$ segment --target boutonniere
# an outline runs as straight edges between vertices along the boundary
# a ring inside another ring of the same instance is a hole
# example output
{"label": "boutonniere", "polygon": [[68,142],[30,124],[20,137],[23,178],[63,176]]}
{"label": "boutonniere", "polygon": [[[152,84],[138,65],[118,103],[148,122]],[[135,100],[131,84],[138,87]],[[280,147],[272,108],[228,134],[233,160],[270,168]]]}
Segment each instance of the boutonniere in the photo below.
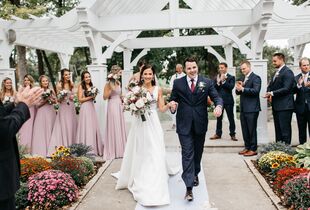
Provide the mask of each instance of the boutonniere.
{"label": "boutonniere", "polygon": [[276,72],[275,77],[276,79],[279,75],[279,72]]}
{"label": "boutonniere", "polygon": [[204,82],[199,82],[198,85],[198,89],[203,92],[204,92],[204,88],[206,87],[206,83]]}

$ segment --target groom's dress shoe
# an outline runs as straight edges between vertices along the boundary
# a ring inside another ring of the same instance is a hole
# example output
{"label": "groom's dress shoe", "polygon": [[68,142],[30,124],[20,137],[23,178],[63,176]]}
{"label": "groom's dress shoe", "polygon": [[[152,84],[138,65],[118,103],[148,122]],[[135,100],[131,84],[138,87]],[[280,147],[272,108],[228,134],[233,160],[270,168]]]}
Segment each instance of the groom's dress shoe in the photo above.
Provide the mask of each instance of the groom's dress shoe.
{"label": "groom's dress shoe", "polygon": [[218,136],[216,133],[214,136],[210,137],[210,141],[211,140],[221,139],[221,136]]}
{"label": "groom's dress shoe", "polygon": [[194,182],[194,186],[198,186],[199,185],[199,181],[198,176],[195,176]]}
{"label": "groom's dress shoe", "polygon": [[192,190],[187,190],[185,195],[185,199],[190,202],[191,201],[193,201],[194,197],[193,199],[193,195]]}

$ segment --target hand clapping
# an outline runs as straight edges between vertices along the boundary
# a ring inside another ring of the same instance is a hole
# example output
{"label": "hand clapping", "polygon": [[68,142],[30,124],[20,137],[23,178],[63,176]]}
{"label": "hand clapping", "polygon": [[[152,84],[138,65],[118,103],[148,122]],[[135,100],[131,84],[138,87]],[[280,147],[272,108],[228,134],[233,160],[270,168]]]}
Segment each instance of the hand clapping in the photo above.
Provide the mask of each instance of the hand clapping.
{"label": "hand clapping", "polygon": [[39,87],[35,87],[30,89],[30,88],[28,85],[26,88],[22,89],[19,90],[16,95],[16,101],[14,102],[18,103],[21,102],[25,103],[28,107],[35,105],[37,105],[40,101],[42,99],[41,96],[44,90],[43,89]]}

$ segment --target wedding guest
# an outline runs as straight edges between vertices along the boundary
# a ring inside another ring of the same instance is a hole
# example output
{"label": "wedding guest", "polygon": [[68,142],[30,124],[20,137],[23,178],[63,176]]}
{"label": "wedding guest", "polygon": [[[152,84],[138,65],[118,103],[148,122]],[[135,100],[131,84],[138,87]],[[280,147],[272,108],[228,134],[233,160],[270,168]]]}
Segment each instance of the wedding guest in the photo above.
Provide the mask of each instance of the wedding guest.
{"label": "wedding guest", "polygon": [[294,94],[295,78],[293,72],[285,64],[285,55],[282,53],[275,53],[272,58],[273,65],[277,70],[275,74],[269,84],[267,88],[267,92],[264,97],[267,98],[271,101],[272,105],[272,110],[274,122],[276,138],[276,142],[282,141],[287,144],[291,144],[291,123],[292,115],[294,108]]}
{"label": "wedding guest", "polygon": [[81,83],[78,87],[78,99],[81,105],[80,110],[78,125],[77,132],[77,143],[82,143],[92,147],[94,154],[99,155],[97,156],[102,156],[103,144],[98,121],[94,103],[95,98],[97,93],[92,93],[92,87],[94,91],[95,89],[92,83],[90,73],[87,71],[83,71],[81,75]]}
{"label": "wedding guest", "polygon": [[15,97],[15,93],[14,89],[12,85],[12,79],[7,77],[3,79],[1,86],[0,95],[0,99],[4,105],[5,104],[10,102],[14,102]]}
{"label": "wedding guest", "polygon": [[18,105],[14,106],[14,103],[8,103],[5,107],[0,99],[0,134],[1,138],[0,145],[0,184],[1,188],[0,193],[0,210],[16,210],[15,201],[15,192],[19,189],[20,185],[19,177],[20,175],[20,166],[18,146],[16,139],[16,135],[18,131],[25,122],[30,118],[30,114],[29,107],[33,106],[38,102],[43,91],[39,88],[34,88],[30,90],[29,86],[24,89],[20,89],[16,95],[15,103]]}
{"label": "wedding guest", "polygon": [[49,88],[49,78],[43,74],[39,79],[40,86],[44,91],[42,95],[42,101],[38,104],[36,116],[34,122],[33,136],[32,145],[32,154],[40,155],[46,158],[47,154],[47,151],[50,141],[53,128],[55,121],[56,116],[56,112],[53,106],[56,102],[56,96],[55,91]]}
{"label": "wedding guest", "polygon": [[[182,64],[177,64],[175,70],[175,74],[173,74],[171,78],[169,84],[171,92],[172,90],[174,81],[177,79],[179,79],[187,75],[183,72],[183,68]],[[171,115],[173,122],[172,129],[175,129],[176,127],[176,114],[171,114]]]}
{"label": "wedding guest", "polygon": [[[126,133],[123,109],[121,98],[121,84],[118,78],[115,79],[111,78],[110,80],[109,78],[104,88],[104,92],[103,96],[104,100],[108,100],[107,111],[107,121],[105,130],[104,145],[104,150],[103,155],[106,160],[123,157],[126,141]],[[119,66],[113,65],[111,69],[110,74],[115,75],[120,75],[122,70]]]}
{"label": "wedding guest", "polygon": [[[234,131],[236,130],[234,116],[234,99],[232,93],[232,91],[235,85],[235,77],[227,73],[228,65],[224,62],[223,62],[219,64],[219,73],[216,80],[214,84],[220,96],[223,100],[224,104],[223,111],[224,109],[225,110],[229,121],[229,131],[230,131],[229,135],[231,136],[231,140],[236,141],[238,140],[235,136],[236,132]],[[217,118],[216,131],[215,135],[209,138],[212,140],[220,139],[222,135],[222,122],[223,116],[224,110],[222,114],[221,116]]]}
{"label": "wedding guest", "polygon": [[252,156],[257,155],[257,120],[259,115],[259,111],[261,111],[259,94],[261,87],[261,78],[257,75],[251,70],[251,65],[249,61],[243,61],[240,66],[242,74],[244,75],[244,78],[240,81],[237,82],[236,87],[236,94],[240,96],[240,119],[245,147],[242,151],[239,152],[240,155],[248,156]]}
{"label": "wedding guest", "polygon": [[[19,140],[20,144],[26,146],[29,150],[31,153],[32,149],[32,141],[33,131],[33,127],[36,111],[36,110],[35,106],[33,106],[29,108],[30,112],[30,117],[23,125],[19,131],[20,138]],[[34,80],[32,76],[28,74],[27,73],[24,77],[23,81],[23,85],[19,88],[23,90],[24,88],[29,86],[30,89],[34,87]]]}
{"label": "wedding guest", "polygon": [[299,143],[302,144],[306,143],[307,139],[307,125],[308,127],[308,137],[310,134],[310,77],[309,70],[310,72],[309,58],[302,58],[299,62],[299,66],[301,70],[301,73],[294,77],[297,84],[295,88],[296,97],[295,102],[295,109],[299,134]]}
{"label": "wedding guest", "polygon": [[70,75],[70,70],[66,69],[61,69],[61,79],[57,85],[57,96],[59,103],[59,110],[55,120],[55,122],[48,150],[48,155],[51,155],[55,151],[55,147],[62,145],[65,146],[69,146],[76,142],[77,120],[74,103],[73,101],[74,97],[74,84],[71,80]]}

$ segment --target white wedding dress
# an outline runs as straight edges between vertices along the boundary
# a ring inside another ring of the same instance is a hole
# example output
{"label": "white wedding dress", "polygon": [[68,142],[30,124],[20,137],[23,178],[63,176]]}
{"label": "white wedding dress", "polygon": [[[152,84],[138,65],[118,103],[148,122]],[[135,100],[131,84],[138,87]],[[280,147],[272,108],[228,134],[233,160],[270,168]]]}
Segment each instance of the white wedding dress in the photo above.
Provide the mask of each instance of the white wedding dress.
{"label": "white wedding dress", "polygon": [[149,114],[145,113],[146,121],[142,121],[141,117],[135,117],[132,123],[128,136],[123,160],[120,171],[118,175],[118,179],[116,189],[123,189],[128,188],[133,195],[134,199],[140,204],[144,206],[157,206],[169,204],[170,202],[168,183],[169,174],[176,174],[180,168],[176,167],[173,169],[168,167],[166,156],[163,130],[161,126],[157,112],[158,86],[155,86],[152,96],[155,103],[151,105],[151,113]]}

